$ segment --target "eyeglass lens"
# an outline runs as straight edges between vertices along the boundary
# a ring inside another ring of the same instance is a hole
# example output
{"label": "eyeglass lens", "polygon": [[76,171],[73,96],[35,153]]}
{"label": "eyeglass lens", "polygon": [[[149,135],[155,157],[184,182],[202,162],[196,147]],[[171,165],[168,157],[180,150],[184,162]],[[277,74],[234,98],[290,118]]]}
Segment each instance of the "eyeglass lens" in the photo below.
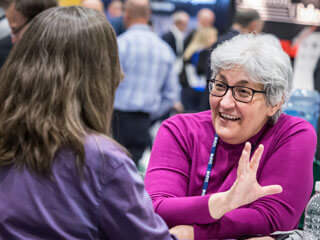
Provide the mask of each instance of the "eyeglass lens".
{"label": "eyeglass lens", "polygon": [[227,92],[229,88],[231,88],[234,99],[241,102],[245,102],[247,103],[251,101],[254,93],[252,89],[246,87],[236,86],[231,87],[224,83],[220,81],[216,80],[211,80],[209,83],[209,90],[211,94],[215,96],[220,97],[224,96]]}

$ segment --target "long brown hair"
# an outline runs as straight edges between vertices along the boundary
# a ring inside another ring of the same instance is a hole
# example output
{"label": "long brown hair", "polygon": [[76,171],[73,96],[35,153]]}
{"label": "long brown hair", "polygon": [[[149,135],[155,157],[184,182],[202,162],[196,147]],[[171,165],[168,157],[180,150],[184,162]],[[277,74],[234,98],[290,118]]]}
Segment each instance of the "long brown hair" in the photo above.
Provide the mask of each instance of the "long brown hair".
{"label": "long brown hair", "polygon": [[0,73],[0,167],[11,164],[19,168],[27,167],[28,169],[47,176],[50,175],[54,157],[57,150],[63,146],[69,147],[78,156],[76,162],[77,168],[81,169],[84,163],[84,139],[86,134],[90,132],[102,133],[110,137],[110,125],[112,117],[115,90],[123,76],[119,62],[116,38],[112,28],[103,15],[93,10],[75,6],[71,7],[59,7],[48,9],[34,18],[21,40],[14,47]]}

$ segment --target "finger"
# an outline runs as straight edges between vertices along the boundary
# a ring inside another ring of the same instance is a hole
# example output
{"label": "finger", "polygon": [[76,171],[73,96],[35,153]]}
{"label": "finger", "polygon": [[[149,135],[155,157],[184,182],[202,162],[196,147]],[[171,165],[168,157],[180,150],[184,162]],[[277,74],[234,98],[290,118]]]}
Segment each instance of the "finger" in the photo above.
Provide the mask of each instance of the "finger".
{"label": "finger", "polygon": [[261,197],[269,195],[281,193],[283,189],[282,188],[280,185],[271,185],[263,187],[262,188],[260,196]]}
{"label": "finger", "polygon": [[260,144],[256,151],[254,153],[253,157],[251,158],[250,165],[250,169],[251,169],[255,172],[257,172],[257,170],[259,166],[260,160],[264,150],[264,146],[261,144]]}
{"label": "finger", "polygon": [[251,149],[251,144],[248,142],[246,142],[245,146],[242,152],[241,156],[239,160],[238,167],[237,175],[238,177],[246,173],[247,169],[248,169],[250,153]]}
{"label": "finger", "polygon": [[242,175],[246,172],[246,167],[249,157],[246,149],[247,145],[246,143],[245,146],[243,150],[239,160],[238,167],[237,175],[238,177]]}

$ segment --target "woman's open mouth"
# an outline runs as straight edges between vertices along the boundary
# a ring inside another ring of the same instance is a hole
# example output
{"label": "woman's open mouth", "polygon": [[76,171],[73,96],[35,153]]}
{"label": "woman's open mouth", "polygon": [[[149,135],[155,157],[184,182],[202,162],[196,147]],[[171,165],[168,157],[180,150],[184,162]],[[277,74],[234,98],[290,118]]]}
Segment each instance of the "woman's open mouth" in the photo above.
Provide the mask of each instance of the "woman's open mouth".
{"label": "woman's open mouth", "polygon": [[235,116],[223,113],[219,113],[221,118],[224,120],[236,121],[241,119],[240,118]]}

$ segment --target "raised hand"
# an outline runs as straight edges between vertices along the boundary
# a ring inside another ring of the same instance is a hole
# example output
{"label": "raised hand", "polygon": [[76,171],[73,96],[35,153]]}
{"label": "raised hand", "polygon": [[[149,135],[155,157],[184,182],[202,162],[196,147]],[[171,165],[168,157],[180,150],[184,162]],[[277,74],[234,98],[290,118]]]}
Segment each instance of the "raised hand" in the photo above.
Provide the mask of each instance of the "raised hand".
{"label": "raised hand", "polygon": [[222,217],[226,212],[230,211],[239,207],[250,203],[256,200],[261,197],[282,192],[282,187],[279,185],[271,185],[262,187],[257,181],[256,176],[257,171],[259,164],[263,151],[263,145],[259,145],[258,149],[255,152],[250,162],[249,160],[251,148],[251,144],[248,142],[246,143],[239,161],[237,172],[237,178],[231,188],[226,192],[219,193],[210,195],[212,196],[209,199],[209,212],[213,218],[218,219]]}

